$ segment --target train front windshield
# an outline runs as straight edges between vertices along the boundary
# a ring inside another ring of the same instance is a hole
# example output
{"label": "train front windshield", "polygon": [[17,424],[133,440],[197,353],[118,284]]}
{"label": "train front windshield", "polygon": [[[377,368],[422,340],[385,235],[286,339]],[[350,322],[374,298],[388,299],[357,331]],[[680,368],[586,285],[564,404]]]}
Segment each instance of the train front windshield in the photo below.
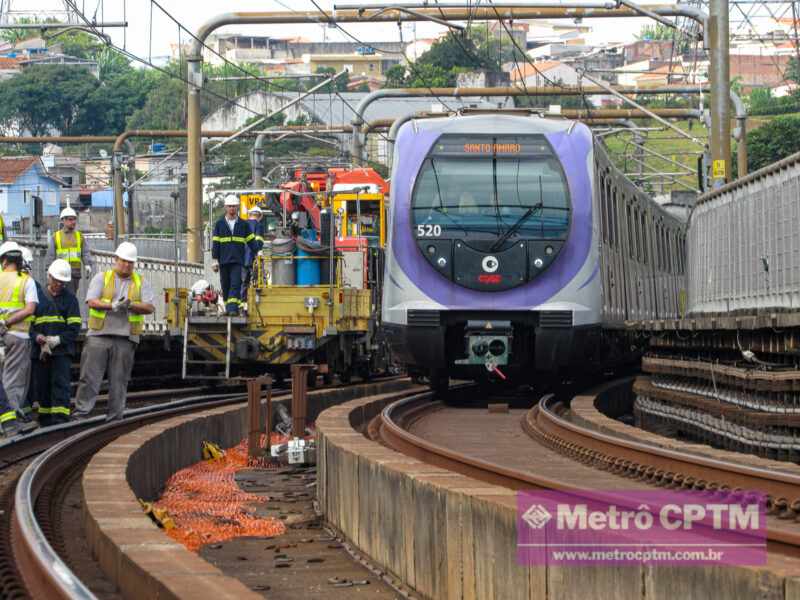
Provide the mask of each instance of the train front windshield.
{"label": "train front windshield", "polygon": [[467,242],[503,238],[510,244],[517,238],[534,239],[565,239],[569,228],[570,206],[568,187],[561,164],[543,136],[476,136],[444,135],[435,145],[422,167],[415,186],[412,203],[412,214],[417,237],[437,237],[460,238]]}

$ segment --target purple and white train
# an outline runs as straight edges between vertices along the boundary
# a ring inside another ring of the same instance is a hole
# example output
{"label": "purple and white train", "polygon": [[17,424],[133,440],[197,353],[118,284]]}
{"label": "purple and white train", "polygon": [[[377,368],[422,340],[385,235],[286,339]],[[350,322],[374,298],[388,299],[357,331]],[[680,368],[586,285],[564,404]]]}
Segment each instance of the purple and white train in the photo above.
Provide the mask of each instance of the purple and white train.
{"label": "purple and white train", "polygon": [[414,375],[428,376],[434,388],[445,388],[450,378],[481,380],[500,376],[518,381],[532,381],[576,368],[588,371],[630,360],[633,348],[624,323],[631,319],[673,318],[679,313],[684,285],[684,227],[617,171],[585,125],[575,122],[505,114],[481,114],[409,121],[398,132],[394,155],[382,306],[382,326],[395,357]]}

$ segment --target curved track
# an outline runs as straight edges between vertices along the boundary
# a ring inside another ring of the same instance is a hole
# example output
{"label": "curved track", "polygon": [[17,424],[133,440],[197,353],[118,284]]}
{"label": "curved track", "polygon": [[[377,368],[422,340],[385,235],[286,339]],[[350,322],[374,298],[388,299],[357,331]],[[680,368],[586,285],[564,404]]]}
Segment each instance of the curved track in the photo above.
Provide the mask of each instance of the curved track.
{"label": "curved track", "polygon": [[[794,521],[800,506],[800,476],[787,470],[768,469],[661,447],[639,441],[632,436],[626,438],[601,431],[572,420],[566,403],[554,395],[546,395],[521,418],[520,428],[537,444],[593,469],[620,476],[639,485],[645,484],[675,489],[695,490],[715,495],[717,499],[742,498],[743,490],[764,492],[768,498],[767,535],[774,549],[796,555],[800,546],[800,525]],[[439,402],[434,402],[432,393],[424,393],[396,401],[385,408],[369,427],[369,436],[391,448],[422,461],[490,483],[518,490],[531,488],[580,491],[568,479],[539,473],[534,462],[531,469],[513,468],[497,460],[486,460],[477,452],[464,452],[460,448],[441,445],[412,432],[414,425],[438,411],[449,410]],[[445,427],[453,432],[459,431],[457,417]]]}
{"label": "curved track", "polygon": [[[80,474],[89,457],[118,436],[148,424],[174,416],[244,401],[247,395],[239,392],[200,395],[129,411],[123,421],[107,423],[100,417],[40,430],[31,435],[16,438],[0,446],[0,468],[7,476],[9,470],[20,469],[26,461],[33,459],[21,475],[6,480],[7,485],[0,500],[0,597],[7,598],[95,598],[94,594],[74,575],[64,559],[64,541],[60,531],[59,516],[67,482]],[[289,395],[284,392],[272,395],[275,399]],[[161,392],[161,398],[172,394]]]}

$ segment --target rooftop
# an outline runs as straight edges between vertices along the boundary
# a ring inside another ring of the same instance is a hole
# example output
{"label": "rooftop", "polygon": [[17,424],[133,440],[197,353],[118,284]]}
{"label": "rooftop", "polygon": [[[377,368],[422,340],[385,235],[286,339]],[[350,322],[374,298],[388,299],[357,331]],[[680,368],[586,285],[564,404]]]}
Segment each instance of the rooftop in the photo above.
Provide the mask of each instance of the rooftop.
{"label": "rooftop", "polygon": [[37,156],[24,156],[22,157],[4,157],[0,158],[0,184],[12,184],[23,174],[40,160]]}

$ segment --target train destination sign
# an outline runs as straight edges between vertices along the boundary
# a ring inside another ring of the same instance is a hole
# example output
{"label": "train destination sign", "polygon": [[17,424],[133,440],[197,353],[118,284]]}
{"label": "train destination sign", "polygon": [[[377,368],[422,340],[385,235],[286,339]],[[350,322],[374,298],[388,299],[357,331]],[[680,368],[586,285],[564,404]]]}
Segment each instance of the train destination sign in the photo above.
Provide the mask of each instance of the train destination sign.
{"label": "train destination sign", "polygon": [[465,143],[463,147],[465,153],[494,154],[517,154],[521,153],[522,147],[519,143]]}
{"label": "train destination sign", "polygon": [[549,156],[553,154],[551,149],[544,136],[538,135],[476,136],[451,135],[444,135],[437,141],[432,154],[436,156],[462,156],[466,155],[478,157],[507,156]]}

